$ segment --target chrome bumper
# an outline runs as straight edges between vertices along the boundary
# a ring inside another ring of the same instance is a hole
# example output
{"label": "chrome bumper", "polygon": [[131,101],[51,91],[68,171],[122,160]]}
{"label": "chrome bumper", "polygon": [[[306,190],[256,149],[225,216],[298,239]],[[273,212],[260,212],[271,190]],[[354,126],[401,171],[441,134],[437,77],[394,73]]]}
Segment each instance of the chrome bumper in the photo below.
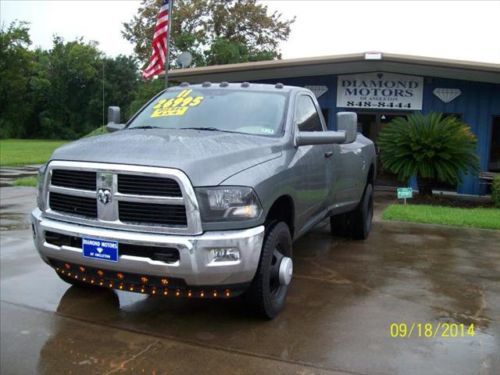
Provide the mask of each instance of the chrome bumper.
{"label": "chrome bumper", "polygon": [[[253,279],[259,262],[264,235],[264,226],[241,230],[210,232],[195,236],[168,235],[132,232],[120,230],[99,228],[75,224],[44,218],[40,209],[35,209],[31,215],[34,232],[34,239],[35,245],[42,259],[48,263],[48,258],[114,271],[159,276],[181,278],[188,284],[193,286],[208,285],[217,286],[248,283]],[[179,251],[180,259],[174,263],[167,263],[144,257],[121,255],[117,263],[102,261],[84,257],[81,248],[49,244],[45,240],[45,231],[54,232],[77,237],[88,237],[118,241],[117,242],[147,246],[159,246],[175,248]],[[210,248],[238,248],[240,252],[240,259],[236,261],[220,262],[212,262],[210,255]]]}

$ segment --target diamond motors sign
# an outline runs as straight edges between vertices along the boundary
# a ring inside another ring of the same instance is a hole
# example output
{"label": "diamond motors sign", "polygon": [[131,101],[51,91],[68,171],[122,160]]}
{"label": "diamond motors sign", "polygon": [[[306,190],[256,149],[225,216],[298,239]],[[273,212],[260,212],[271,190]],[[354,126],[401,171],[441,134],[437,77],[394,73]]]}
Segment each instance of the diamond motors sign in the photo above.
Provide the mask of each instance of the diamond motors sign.
{"label": "diamond motors sign", "polygon": [[423,98],[423,77],[378,72],[372,73],[346,75],[338,76],[337,89],[337,107],[375,109],[408,110],[421,110]]}

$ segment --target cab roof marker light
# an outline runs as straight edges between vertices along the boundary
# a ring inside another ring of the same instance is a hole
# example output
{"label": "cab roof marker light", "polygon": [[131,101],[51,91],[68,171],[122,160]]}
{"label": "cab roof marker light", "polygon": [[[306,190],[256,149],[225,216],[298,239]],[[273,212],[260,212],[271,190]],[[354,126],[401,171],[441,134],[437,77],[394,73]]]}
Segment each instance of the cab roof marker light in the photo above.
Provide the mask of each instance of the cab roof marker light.
{"label": "cab roof marker light", "polygon": [[164,296],[168,295],[168,290],[166,289],[163,290],[163,295],[166,295]]}
{"label": "cab roof marker light", "polygon": [[220,83],[220,87],[228,87],[229,85],[229,83],[225,81],[224,81]]}
{"label": "cab roof marker light", "polygon": [[186,87],[190,86],[189,82],[183,82],[178,86],[182,87]]}
{"label": "cab roof marker light", "polygon": [[246,88],[247,88],[251,85],[250,84],[249,82],[243,82],[242,84],[241,82],[241,87]]}
{"label": "cab roof marker light", "polygon": [[210,83],[212,82],[206,81],[202,83],[202,87],[209,87],[213,84]]}
{"label": "cab roof marker light", "polygon": [[284,87],[283,83],[276,83],[275,88],[279,89],[283,89]]}

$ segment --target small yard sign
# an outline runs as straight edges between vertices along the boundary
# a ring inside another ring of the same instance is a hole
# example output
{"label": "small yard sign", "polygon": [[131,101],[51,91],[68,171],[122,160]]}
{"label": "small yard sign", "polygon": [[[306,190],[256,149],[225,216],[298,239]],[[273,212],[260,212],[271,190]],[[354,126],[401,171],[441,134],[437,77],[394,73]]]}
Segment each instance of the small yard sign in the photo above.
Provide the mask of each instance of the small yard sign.
{"label": "small yard sign", "polygon": [[397,198],[400,199],[404,199],[404,203],[406,204],[406,199],[408,198],[412,198],[412,196],[413,192],[411,187],[409,188],[397,188]]}

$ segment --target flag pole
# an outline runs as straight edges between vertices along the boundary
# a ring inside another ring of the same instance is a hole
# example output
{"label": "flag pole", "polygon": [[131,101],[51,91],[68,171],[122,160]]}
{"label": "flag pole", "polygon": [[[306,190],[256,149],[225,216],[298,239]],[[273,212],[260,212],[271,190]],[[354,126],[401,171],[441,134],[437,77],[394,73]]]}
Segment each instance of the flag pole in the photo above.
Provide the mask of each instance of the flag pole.
{"label": "flag pole", "polygon": [[169,88],[168,87],[168,72],[170,56],[170,43],[172,31],[172,16],[173,1],[175,0],[169,0],[168,21],[168,30],[166,38],[167,56],[166,55],[165,65],[164,70],[165,68],[165,89]]}

